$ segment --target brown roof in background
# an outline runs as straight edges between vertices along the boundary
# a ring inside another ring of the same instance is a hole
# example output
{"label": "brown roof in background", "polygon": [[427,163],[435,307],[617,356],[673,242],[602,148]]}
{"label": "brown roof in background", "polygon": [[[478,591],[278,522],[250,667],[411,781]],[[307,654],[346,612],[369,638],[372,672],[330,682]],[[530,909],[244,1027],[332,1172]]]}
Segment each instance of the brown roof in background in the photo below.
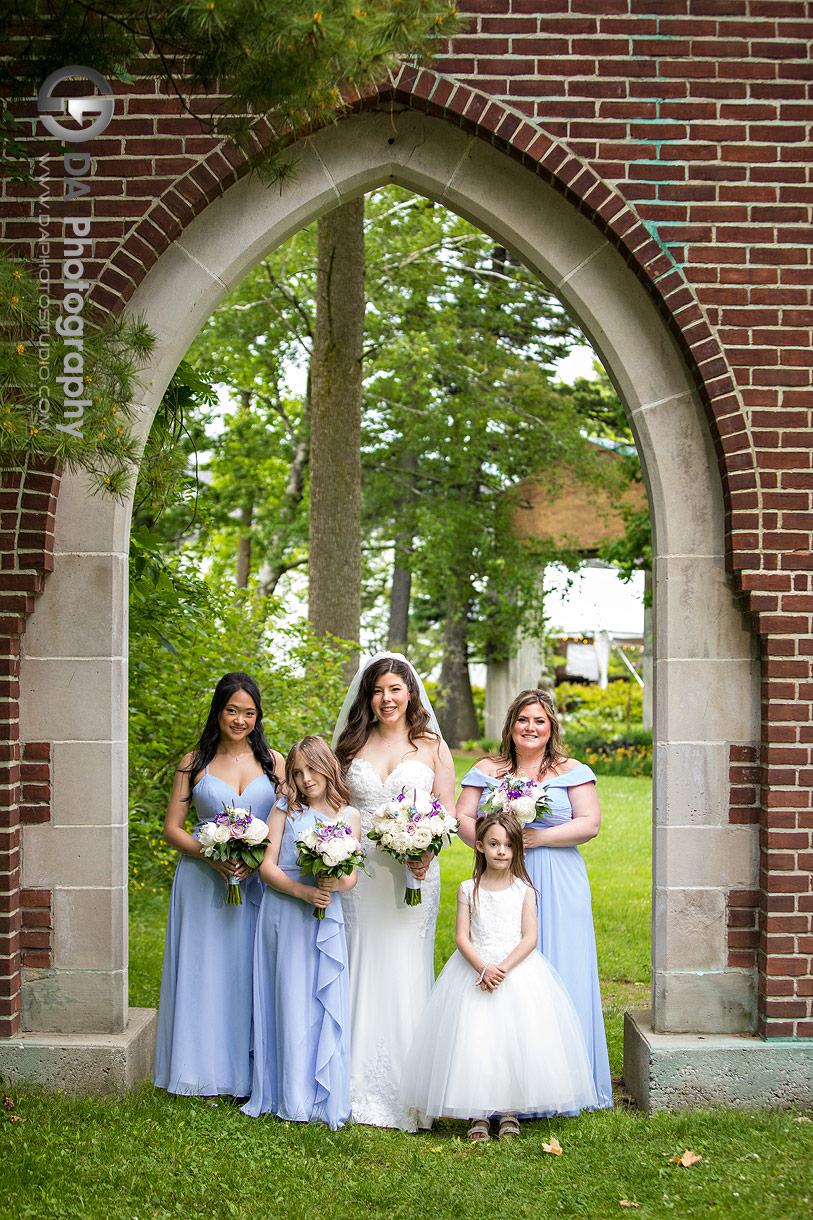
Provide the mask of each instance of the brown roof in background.
{"label": "brown roof in background", "polygon": [[[520,537],[551,537],[584,552],[595,552],[603,543],[623,537],[625,530],[619,507],[624,504],[638,511],[648,505],[644,483],[631,483],[620,497],[580,481],[566,471],[560,474],[558,490],[552,499],[543,477],[529,478],[518,484],[515,490],[519,496],[519,505],[515,514],[515,527]],[[613,451],[601,449],[598,455],[600,461],[616,463],[623,459]]]}

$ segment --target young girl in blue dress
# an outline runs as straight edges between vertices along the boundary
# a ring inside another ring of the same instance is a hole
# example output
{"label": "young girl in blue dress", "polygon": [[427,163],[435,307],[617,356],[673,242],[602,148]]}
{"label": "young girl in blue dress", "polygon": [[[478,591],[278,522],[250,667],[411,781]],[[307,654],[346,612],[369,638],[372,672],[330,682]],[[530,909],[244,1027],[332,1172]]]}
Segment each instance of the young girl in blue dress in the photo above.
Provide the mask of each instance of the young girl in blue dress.
{"label": "young girl in blue dress", "polygon": [[568,757],[562,747],[555,705],[549,693],[533,688],[519,693],[507,709],[499,753],[481,760],[464,776],[456,812],[461,821],[460,838],[472,845],[478,806],[506,775],[524,775],[544,786],[550,803],[550,814],[524,828],[525,863],[538,896],[538,949],[559,974],[578,1013],[593,1071],[598,1108],[612,1107],[612,1087],[601,1000],[589,879],[579,848],[598,834],[601,818],[595,775],[589,767]]}
{"label": "young girl in blue dress", "polygon": [[470,1119],[469,1139],[488,1141],[491,1115],[500,1115],[499,1138],[519,1134],[517,1115],[538,1112],[574,1113],[596,1103],[592,1074],[577,1013],[553,968],[535,949],[537,941],[536,896],[524,864],[521,827],[513,814],[501,810],[477,820],[474,875],[458,889],[456,932],[457,949],[440,974],[421,1019],[404,1068],[401,1089],[403,1103],[434,1117]]}
{"label": "young girl in blue dress", "polygon": [[[203,856],[195,832],[203,822],[212,820],[229,804],[250,809],[253,816],[266,821],[273,806],[284,763],[281,755],[269,749],[262,730],[262,709],[259,688],[250,676],[238,672],[226,674],[217,684],[203,732],[195,749],[183,757],[176,773],[164,824],[164,840],[181,853],[170,895],[152,1083],[175,1094],[248,1096],[251,1086],[252,975],[254,936],[263,887],[257,875],[242,864],[210,860]],[[242,905],[226,905],[229,876],[241,883]],[[191,833],[185,828],[192,802],[198,821]]]}
{"label": "young girl in blue dress", "polygon": [[[318,736],[307,736],[295,744],[286,759],[286,787],[289,797],[278,802],[269,821],[269,846],[259,873],[268,886],[262,900],[255,945],[254,970],[254,1055],[251,1097],[242,1110],[253,1117],[270,1112],[288,1121],[321,1122],[336,1130],[350,1119],[350,1013],[347,956],[341,894],[356,885],[357,871],[340,878],[303,874],[296,862],[296,836],[318,822],[346,822],[357,840],[361,835],[360,814],[348,804],[349,793],[332,749]],[[315,909],[324,909],[324,918],[314,919]]]}

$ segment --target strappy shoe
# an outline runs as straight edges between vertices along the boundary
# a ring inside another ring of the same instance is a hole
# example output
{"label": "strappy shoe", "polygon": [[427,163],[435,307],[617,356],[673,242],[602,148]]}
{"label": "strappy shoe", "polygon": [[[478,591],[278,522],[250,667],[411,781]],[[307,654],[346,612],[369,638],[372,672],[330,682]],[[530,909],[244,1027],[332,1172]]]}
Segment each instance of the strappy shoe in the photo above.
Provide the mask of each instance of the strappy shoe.
{"label": "strappy shoe", "polygon": [[489,1120],[485,1119],[477,1119],[472,1122],[468,1132],[468,1140],[474,1143],[485,1143],[491,1141]]}
{"label": "strappy shoe", "polygon": [[501,1117],[499,1124],[498,1138],[503,1141],[506,1137],[520,1136],[520,1128],[517,1119],[512,1115],[505,1115]]}

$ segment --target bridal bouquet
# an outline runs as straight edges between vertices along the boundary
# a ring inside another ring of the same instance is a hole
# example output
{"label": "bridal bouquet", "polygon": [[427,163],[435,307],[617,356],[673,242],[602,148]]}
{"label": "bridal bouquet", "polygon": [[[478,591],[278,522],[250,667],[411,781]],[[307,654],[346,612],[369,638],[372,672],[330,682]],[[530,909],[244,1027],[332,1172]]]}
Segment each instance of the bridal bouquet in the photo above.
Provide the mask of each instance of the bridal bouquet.
{"label": "bridal bouquet", "polygon": [[[268,842],[267,836],[268,828],[266,822],[252,816],[251,810],[235,806],[233,801],[231,805],[224,804],[223,811],[211,821],[204,822],[196,834],[203,850],[201,854],[211,859],[241,863],[255,870],[262,862]],[[231,875],[227,884],[226,903],[230,905],[242,905],[242,899],[239,882]]]}
{"label": "bridal bouquet", "polygon": [[[367,837],[377,843],[379,848],[403,863],[409,860],[420,860],[424,853],[429,851],[437,855],[444,846],[448,846],[451,835],[456,834],[460,823],[453,815],[449,814],[435,797],[414,790],[411,800],[403,790],[395,799],[384,802],[373,814],[373,826]],[[404,901],[406,905],[418,905],[422,902],[420,882],[408,871]]]}
{"label": "bridal bouquet", "polygon": [[480,816],[503,810],[512,813],[523,827],[536,820],[540,820],[552,812],[546,788],[521,773],[519,776],[506,776],[497,787],[491,790],[480,809]]}
{"label": "bridal bouquet", "polygon": [[[349,874],[357,867],[364,868],[365,855],[350,826],[343,822],[331,823],[317,818],[315,826],[301,830],[296,836],[297,852],[297,862],[303,873],[308,874],[341,877]],[[313,914],[318,919],[324,919],[326,909],[315,907]]]}

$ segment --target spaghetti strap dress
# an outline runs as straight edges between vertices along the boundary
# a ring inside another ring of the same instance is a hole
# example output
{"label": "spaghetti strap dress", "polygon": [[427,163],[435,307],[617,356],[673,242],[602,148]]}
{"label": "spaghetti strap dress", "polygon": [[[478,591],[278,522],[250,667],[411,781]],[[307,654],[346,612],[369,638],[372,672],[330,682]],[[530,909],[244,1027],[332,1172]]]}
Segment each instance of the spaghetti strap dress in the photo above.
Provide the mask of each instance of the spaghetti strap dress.
{"label": "spaghetti strap dress", "polygon": [[[254,1118],[270,1112],[287,1121],[323,1123],[335,1130],[350,1119],[350,1004],[342,894],[334,893],[322,919],[314,918],[314,907],[298,898],[266,887],[260,910],[254,954],[254,1051],[251,1096],[242,1111]],[[318,883],[312,874],[303,875],[296,861],[296,834],[326,817],[305,807],[292,819],[287,817],[277,866],[295,881],[314,886]],[[346,820],[347,808],[336,815],[337,823]],[[278,804],[287,809],[284,797]]]}
{"label": "spaghetti strap dress", "polygon": [[[205,861],[182,855],[177,866],[170,894],[152,1083],[174,1094],[212,1096],[220,1094],[246,1098],[251,1090],[253,946],[259,908],[264,888],[256,871],[241,883],[242,905],[226,905],[227,882]],[[254,817],[267,821],[276,799],[275,786],[266,775],[254,778],[239,795],[227,782],[209,773],[208,766],[191,793],[198,819],[193,834],[231,803],[249,809]]]}
{"label": "spaghetti strap dress", "polygon": [[[586,867],[577,845],[561,847],[535,847],[525,851],[526,867],[538,896],[539,937],[537,948],[554,968],[564,984],[578,1013],[592,1070],[597,1098],[595,1109],[612,1107],[612,1087],[599,983],[590,887]],[[586,764],[579,764],[563,774],[540,780],[550,800],[551,813],[542,820],[530,823],[528,828],[547,828],[573,819],[568,790],[584,783],[596,783],[596,776]],[[468,771],[461,784],[482,789],[481,803],[490,788],[496,787],[500,781],[475,767]]]}

